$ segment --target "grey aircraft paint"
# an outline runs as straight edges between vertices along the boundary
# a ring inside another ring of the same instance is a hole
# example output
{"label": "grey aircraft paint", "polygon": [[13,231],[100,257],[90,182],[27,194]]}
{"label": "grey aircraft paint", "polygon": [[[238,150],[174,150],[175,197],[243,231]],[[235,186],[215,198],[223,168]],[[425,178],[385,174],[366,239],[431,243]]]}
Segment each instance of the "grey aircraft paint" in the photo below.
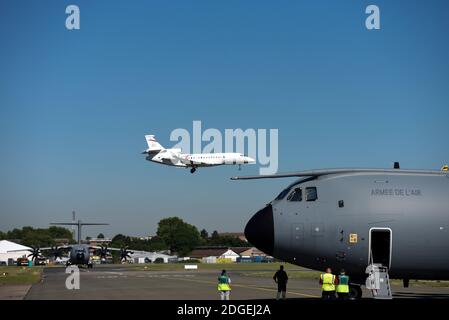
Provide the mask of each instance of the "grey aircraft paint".
{"label": "grey aircraft paint", "polygon": [[92,264],[90,260],[90,245],[81,244],[82,230],[82,226],[90,226],[109,225],[106,223],[85,223],[80,220],[76,222],[69,222],[51,223],[51,225],[55,225],[76,226],[77,228],[77,244],[67,247],[70,251],[69,259],[66,265],[86,265],[92,268]]}
{"label": "grey aircraft paint", "polygon": [[[364,284],[366,277],[365,270],[370,261],[371,241],[374,262],[388,266],[391,278],[449,280],[449,175],[448,171],[387,169],[332,169],[330,170],[317,170],[268,176],[238,177],[232,179],[253,179],[287,177],[304,177],[289,186],[278,197],[252,217],[244,230],[248,241],[263,251],[277,258],[312,269],[321,270],[329,266],[336,272],[343,267],[351,277],[351,281],[356,284]],[[310,192],[309,200],[314,198],[314,188],[316,188],[316,200],[308,201],[305,192]],[[292,194],[301,190],[302,200]]]}
{"label": "grey aircraft paint", "polygon": [[90,247],[87,245],[81,244],[77,244],[79,245],[74,245],[70,248],[70,252],[68,264],[73,265],[84,265],[91,266],[90,257]]}

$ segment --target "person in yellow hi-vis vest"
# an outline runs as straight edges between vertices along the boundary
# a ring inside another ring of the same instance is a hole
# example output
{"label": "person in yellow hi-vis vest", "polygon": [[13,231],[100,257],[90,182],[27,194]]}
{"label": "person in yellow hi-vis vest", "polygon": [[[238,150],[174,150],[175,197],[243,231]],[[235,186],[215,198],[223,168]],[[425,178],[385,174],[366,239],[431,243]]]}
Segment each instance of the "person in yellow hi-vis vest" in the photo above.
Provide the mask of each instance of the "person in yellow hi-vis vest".
{"label": "person in yellow hi-vis vest", "polygon": [[226,270],[222,270],[221,274],[218,278],[218,286],[217,288],[220,294],[221,300],[229,300],[230,296],[231,286],[230,288],[231,281],[230,277],[227,275]]}
{"label": "person in yellow hi-vis vest", "polygon": [[326,268],[326,272],[320,275],[320,280],[319,282],[322,287],[322,299],[329,300],[334,300],[335,298],[335,289],[337,282],[336,276],[332,274],[332,272],[331,268]]}
{"label": "person in yellow hi-vis vest", "polygon": [[341,269],[340,274],[338,277],[338,283],[336,289],[336,291],[338,295],[338,299],[342,300],[346,300],[348,299],[349,291],[349,276],[346,275],[344,269]]}

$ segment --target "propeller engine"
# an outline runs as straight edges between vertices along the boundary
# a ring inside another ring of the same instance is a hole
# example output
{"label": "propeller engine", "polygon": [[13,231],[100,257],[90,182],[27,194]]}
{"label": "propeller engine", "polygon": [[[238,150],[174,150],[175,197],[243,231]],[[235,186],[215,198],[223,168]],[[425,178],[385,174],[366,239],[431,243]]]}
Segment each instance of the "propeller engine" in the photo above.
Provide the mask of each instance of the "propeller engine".
{"label": "propeller engine", "polygon": [[100,259],[106,259],[107,255],[108,255],[109,251],[107,246],[100,246],[99,250],[98,248],[98,253],[100,257]]}
{"label": "propeller engine", "polygon": [[44,257],[41,254],[40,248],[38,247],[31,247],[31,249],[27,250],[31,253],[26,257],[31,257],[35,265],[38,259]]}
{"label": "propeller engine", "polygon": [[52,256],[54,259],[55,261],[58,257],[61,258],[62,256],[62,248],[61,248],[57,246],[52,246],[50,250],[51,250]]}
{"label": "propeller engine", "polygon": [[126,249],[128,248],[126,247],[120,249],[120,257],[121,261],[125,261],[128,259],[126,258],[131,258],[130,254],[133,254],[133,252]]}

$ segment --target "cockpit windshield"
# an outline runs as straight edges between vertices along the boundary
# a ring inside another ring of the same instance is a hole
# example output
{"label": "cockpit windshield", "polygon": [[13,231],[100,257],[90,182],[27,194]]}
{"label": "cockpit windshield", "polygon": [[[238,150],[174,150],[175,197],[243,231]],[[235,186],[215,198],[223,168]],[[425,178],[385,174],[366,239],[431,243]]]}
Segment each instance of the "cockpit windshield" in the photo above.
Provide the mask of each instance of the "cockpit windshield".
{"label": "cockpit windshield", "polygon": [[291,191],[293,187],[297,187],[298,186],[302,183],[308,181],[314,180],[316,178],[312,177],[311,177],[303,179],[299,180],[298,180],[291,184],[280,193],[279,194],[275,199],[276,200],[280,200],[284,199],[287,195]]}
{"label": "cockpit windshield", "polygon": [[291,184],[286,188],[282,191],[281,192],[275,199],[276,200],[281,200],[286,197],[287,193],[288,195],[290,191],[293,187],[298,186],[298,184],[302,182],[303,181],[298,181]]}
{"label": "cockpit windshield", "polygon": [[290,191],[292,187],[293,186],[290,186],[288,187],[282,191],[281,192],[275,199],[276,200],[282,200]]}

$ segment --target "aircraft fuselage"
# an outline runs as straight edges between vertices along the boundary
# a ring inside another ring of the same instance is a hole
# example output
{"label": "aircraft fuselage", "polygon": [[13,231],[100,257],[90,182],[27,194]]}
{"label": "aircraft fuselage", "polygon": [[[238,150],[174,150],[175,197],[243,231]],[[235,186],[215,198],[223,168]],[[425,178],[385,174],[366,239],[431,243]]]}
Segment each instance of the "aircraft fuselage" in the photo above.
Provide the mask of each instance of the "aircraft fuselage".
{"label": "aircraft fuselage", "polygon": [[75,265],[85,265],[89,266],[91,265],[90,260],[90,256],[89,247],[88,245],[78,244],[79,245],[75,245],[71,248],[70,253],[68,264]]}
{"label": "aircraft fuselage", "polygon": [[449,280],[449,177],[445,175],[406,174],[407,173],[347,173],[326,175],[298,180],[282,192],[280,196],[260,211],[248,222],[245,232],[249,241],[257,247],[277,258],[312,269],[322,270],[328,266],[336,272],[343,267],[352,277],[352,281],[362,284],[366,278],[365,270],[372,256],[375,263],[387,265],[391,278]]}
{"label": "aircraft fuselage", "polygon": [[168,149],[160,152],[154,155],[148,155],[146,159],[156,163],[180,167],[206,167],[224,165],[240,165],[254,163],[255,161],[251,158],[238,153],[219,153],[197,154],[187,154],[177,153]]}

